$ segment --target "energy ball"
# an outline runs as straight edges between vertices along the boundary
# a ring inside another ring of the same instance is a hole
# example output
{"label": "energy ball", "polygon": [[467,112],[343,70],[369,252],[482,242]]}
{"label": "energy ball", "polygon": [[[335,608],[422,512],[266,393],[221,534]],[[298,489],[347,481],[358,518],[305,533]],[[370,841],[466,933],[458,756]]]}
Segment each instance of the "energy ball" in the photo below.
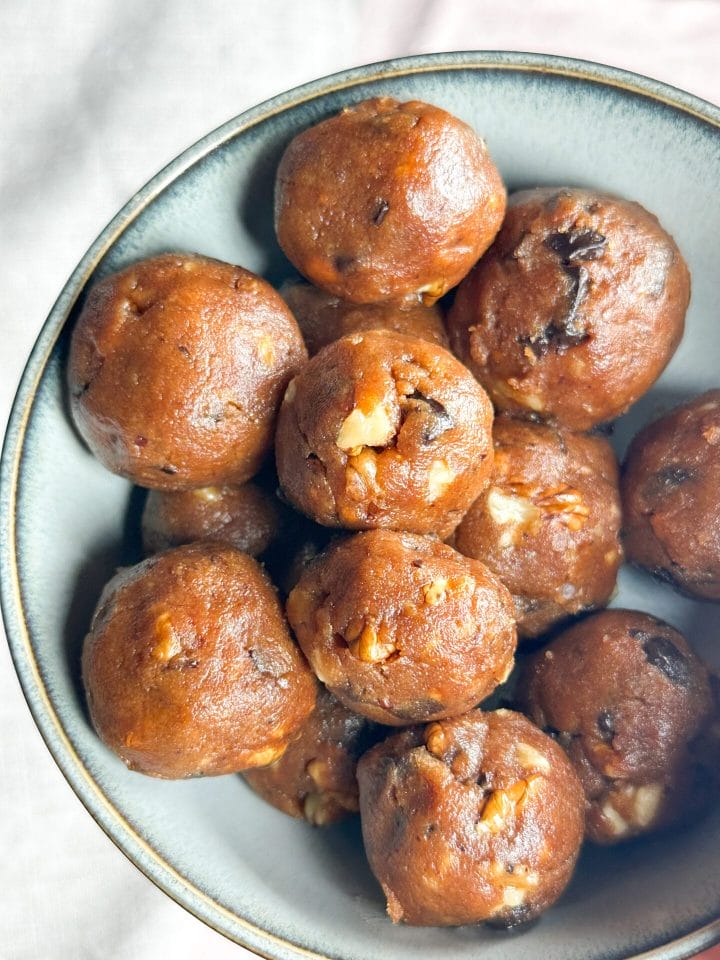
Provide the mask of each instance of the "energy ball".
{"label": "energy ball", "polygon": [[506,219],[493,247],[459,288],[448,322],[451,346],[487,389],[498,410],[560,422],[573,430],[584,430],[617,417],[650,388],[670,360],[681,339],[690,292],[690,274],[674,242],[652,215],[636,203],[583,189],[545,188],[519,192],[511,197]]}
{"label": "energy ball", "polygon": [[240,267],[194,255],[166,254],[143,261],[100,281],[90,291],[72,335],[68,373],[73,419],[88,447],[108,469],[146,487],[169,490],[244,482],[257,472],[271,448],[277,410],[287,383],[308,357],[297,324],[281,297],[262,279]]}
{"label": "energy ball", "polygon": [[693,596],[719,601],[720,595],[720,390],[711,390],[682,405],[643,429],[631,444],[624,467],[622,482],[625,542],[628,559]]}
{"label": "energy ball", "polygon": [[483,142],[468,125],[440,108],[417,101],[402,103],[388,97],[365,100],[298,134],[288,145],[278,168],[275,193],[275,225],[280,246],[300,273],[335,296],[358,303],[421,301],[430,305],[460,281],[490,245],[502,222],[507,198],[503,184]]}
{"label": "energy ball", "polygon": [[142,530],[143,544],[146,555],[198,540],[223,541],[252,556],[261,555],[280,534],[283,520],[280,503],[253,482],[240,485],[226,485],[200,488],[186,491],[151,491],[147,497],[142,517]]}
{"label": "energy ball", "polygon": [[485,562],[513,594],[519,635],[524,638],[538,637],[556,624],[576,614],[604,605],[610,600],[623,554],[619,538],[621,518],[618,485],[618,465],[610,444],[604,438],[571,433],[558,428],[499,417],[494,424],[494,471],[490,486],[471,507],[455,532],[455,545],[460,552]]}
{"label": "energy ball", "polygon": [[498,579],[480,562],[465,557],[441,542],[402,532],[377,530],[351,536],[331,546],[308,567],[287,600],[287,615],[296,637],[317,676],[346,707],[383,724],[402,725],[455,715],[475,706],[505,680],[512,669],[516,638],[510,595]]}
{"label": "energy ball", "polygon": [[648,614],[625,610],[607,610],[568,628],[530,662],[520,686],[520,696],[531,719],[556,737],[566,749],[586,793],[587,836],[599,844],[613,844],[687,818],[708,801],[707,772],[692,746],[711,717],[712,703],[708,672],[676,629]]}
{"label": "energy ball", "polygon": [[571,877],[583,836],[583,794],[575,773],[561,748],[521,715],[504,709],[486,713],[475,709],[466,715],[397,733],[362,756],[358,768],[361,820],[365,847],[372,869],[386,896],[388,913],[394,922],[442,926],[487,922],[508,927],[531,920],[557,900]]}
{"label": "energy ball", "polygon": [[448,340],[439,306],[426,307],[419,303],[412,303],[402,307],[389,303],[359,305],[343,300],[307,283],[298,282],[284,285],[280,291],[298,323],[311,356],[328,344],[348,334],[374,329],[385,329],[399,334],[417,337],[447,348]]}
{"label": "energy ball", "polygon": [[343,337],[314,356],[289,385],[280,410],[276,439],[276,464],[281,485],[290,503],[320,524],[355,529],[386,527],[447,538],[488,482],[492,464],[492,408],[486,394],[460,362],[442,348],[422,340],[381,331],[370,331]]}
{"label": "energy ball", "polygon": [[303,725],[299,734],[279,759],[265,768],[245,771],[244,778],[263,799],[288,815],[306,820],[314,826],[323,826],[337,822],[359,810],[356,768],[359,757],[377,739],[375,726],[365,718],[346,709],[329,693],[321,688],[318,694],[317,707]]}
{"label": "energy ball", "polygon": [[133,770],[166,779],[225,774],[268,764],[280,757],[316,704],[316,683],[301,654],[291,638],[274,589],[257,561],[226,544],[203,542],[168,550],[120,572],[104,589],[85,641],[82,661],[83,677],[92,721],[101,739]]}

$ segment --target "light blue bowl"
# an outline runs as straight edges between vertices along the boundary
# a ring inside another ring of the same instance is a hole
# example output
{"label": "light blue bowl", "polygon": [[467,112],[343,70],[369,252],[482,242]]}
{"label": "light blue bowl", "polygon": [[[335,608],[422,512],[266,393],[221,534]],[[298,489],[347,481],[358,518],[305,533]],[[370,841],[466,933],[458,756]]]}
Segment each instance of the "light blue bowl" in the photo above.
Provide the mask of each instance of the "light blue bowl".
{"label": "light blue bowl", "polygon": [[[720,110],[686,94],[637,76],[579,61],[516,53],[457,53],[424,56],[355,69],[286,93],[234,119],[182,154],[134,197],[93,244],[64,288],[33,349],[18,392],[4,447],[0,495],[2,604],[12,655],[31,710],[52,755],[94,819],[148,877],[196,916],[260,955],[275,958],[328,957],[352,960],[436,960],[568,958],[685,957],[720,939],[720,803],[710,818],[684,831],[612,850],[587,850],[567,895],[534,928],[515,936],[473,927],[453,930],[394,927],[385,917],[383,899],[365,864],[356,823],[316,832],[265,805],[236,776],[170,784],[130,773],[98,740],[88,724],[78,678],[80,644],[101,586],[128,554],[126,524],[130,487],[95,463],[73,432],[65,407],[63,371],[68,325],[89,281],[139,258],[163,250],[188,249],[238,263],[278,280],[287,270],[272,233],[272,186],[277,159],[293,134],[351,102],[380,93],[435,102],[470,122],[485,138],[510,188],[540,184],[588,184],[635,199],[656,213],[677,240],[693,273],[693,294],[685,340],[659,384],[617,426],[619,450],[640,424],[679,399],[720,383],[720,238]],[[720,605],[692,603],[634,570],[624,569],[617,603],[651,611],[679,626],[706,657],[720,664]]]}

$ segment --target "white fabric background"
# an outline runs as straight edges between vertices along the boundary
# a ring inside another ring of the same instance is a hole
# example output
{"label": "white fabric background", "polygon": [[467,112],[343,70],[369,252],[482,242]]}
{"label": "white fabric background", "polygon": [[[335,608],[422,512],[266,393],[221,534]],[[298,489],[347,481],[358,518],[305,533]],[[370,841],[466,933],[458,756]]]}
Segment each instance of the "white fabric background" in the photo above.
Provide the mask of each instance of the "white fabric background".
{"label": "white fabric background", "polygon": [[[655,77],[720,103],[720,2],[716,0],[605,0],[593,4],[569,0],[281,0],[25,0],[0,0],[0,427],[4,427],[17,381],[35,336],[67,276],[101,228],[138,187],[181,150],[221,122],[264,99],[307,80],[357,64],[411,53],[455,49],[513,49],[556,53],[601,61]],[[209,930],[154,888],[104,837],[67,786],[44,747],[27,711],[4,643],[0,638],[0,960],[108,960],[238,958],[251,955]]]}

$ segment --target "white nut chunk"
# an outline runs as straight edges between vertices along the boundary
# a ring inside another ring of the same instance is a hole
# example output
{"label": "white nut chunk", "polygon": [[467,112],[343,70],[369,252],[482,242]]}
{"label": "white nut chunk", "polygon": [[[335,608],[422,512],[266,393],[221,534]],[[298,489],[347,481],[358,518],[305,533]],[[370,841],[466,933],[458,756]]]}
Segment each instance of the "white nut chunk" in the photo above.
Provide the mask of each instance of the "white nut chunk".
{"label": "white nut chunk", "polygon": [[513,494],[506,494],[500,487],[494,486],[490,489],[487,498],[487,507],[491,518],[497,525],[510,528],[502,533],[500,539],[500,545],[504,547],[512,546],[523,530],[531,528],[540,518],[540,513],[537,507],[527,498]]}
{"label": "white nut chunk", "polygon": [[353,456],[357,456],[361,451],[363,447],[385,447],[395,435],[395,427],[386,409],[380,404],[378,404],[367,414],[357,407],[353,409],[343,422],[335,442],[339,448]]}
{"label": "white nut chunk", "polygon": [[434,460],[428,473],[427,492],[427,498],[429,502],[434,502],[440,498],[456,476],[445,460]]}
{"label": "white nut chunk", "polygon": [[520,741],[515,744],[515,752],[518,760],[524,769],[536,771],[546,774],[550,772],[551,766],[547,758],[535,748],[524,742]]}

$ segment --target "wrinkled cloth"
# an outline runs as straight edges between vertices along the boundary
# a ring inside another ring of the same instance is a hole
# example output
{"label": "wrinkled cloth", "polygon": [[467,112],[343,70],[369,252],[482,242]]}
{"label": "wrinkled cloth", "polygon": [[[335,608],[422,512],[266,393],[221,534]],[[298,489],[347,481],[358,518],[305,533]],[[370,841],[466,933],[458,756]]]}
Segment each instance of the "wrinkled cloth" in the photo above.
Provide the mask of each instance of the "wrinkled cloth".
{"label": "wrinkled cloth", "polygon": [[[718,59],[719,0],[608,0],[592,6],[572,0],[508,0],[501,4],[478,0],[266,0],[262,2],[166,0],[34,0],[30,3],[4,3],[0,41],[0,258],[3,279],[0,318],[0,424],[3,430],[19,375],[42,323],[65,280],[92,240],[127,199],[170,159],[212,128],[260,101],[313,78],[359,64],[407,54],[451,49],[532,50],[596,60],[656,77],[714,102],[720,102]],[[0,959],[5,960],[141,960],[251,957],[178,907],[135,869],[99,830],[68,787],[42,743],[20,693],[3,637],[0,641],[0,728],[5,733],[0,758],[0,850]]]}

